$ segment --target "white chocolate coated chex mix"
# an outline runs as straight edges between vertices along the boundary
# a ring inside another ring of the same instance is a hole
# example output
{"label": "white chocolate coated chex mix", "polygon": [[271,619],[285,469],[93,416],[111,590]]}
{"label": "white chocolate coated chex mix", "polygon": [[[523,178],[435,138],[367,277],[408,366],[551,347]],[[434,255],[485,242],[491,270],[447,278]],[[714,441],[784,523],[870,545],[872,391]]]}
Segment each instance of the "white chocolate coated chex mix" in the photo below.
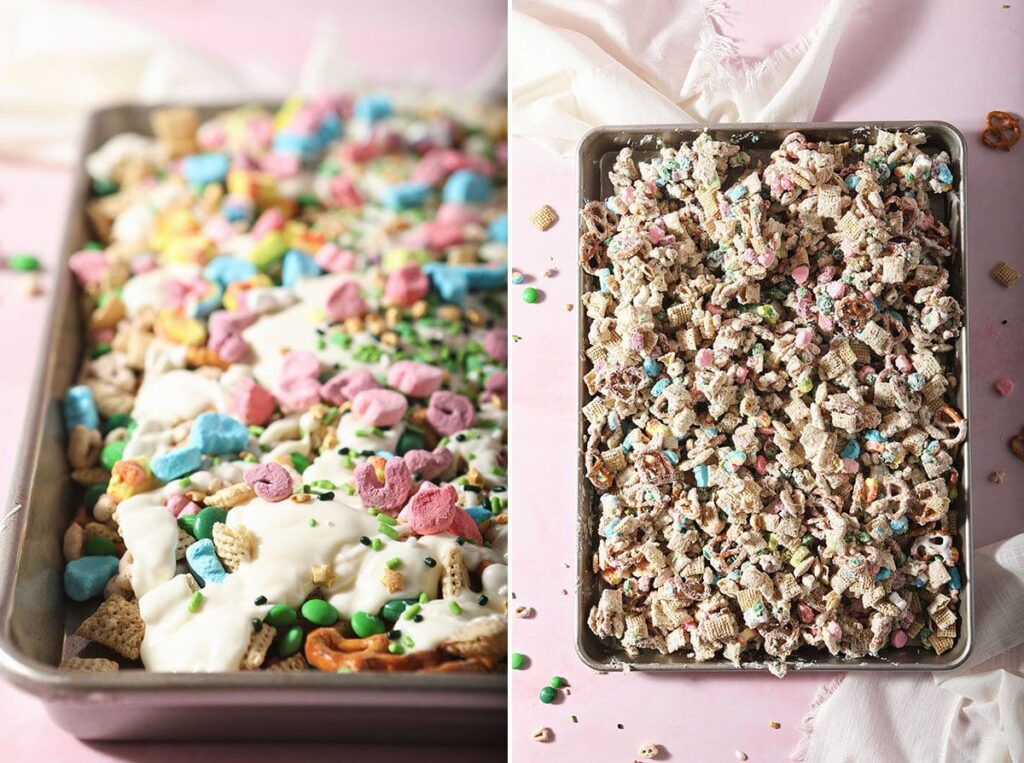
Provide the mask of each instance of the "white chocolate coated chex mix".
{"label": "white chocolate coated chex mix", "polygon": [[929,195],[952,191],[948,154],[923,153],[924,135],[880,131],[872,144],[810,142],[800,132],[787,135],[765,166],[732,143],[715,141],[708,133],[638,164],[624,147],[610,174],[614,195],[582,210],[581,263],[599,287],[583,296],[588,332],[586,475],[600,494],[599,547],[592,563],[605,584],[588,622],[596,635],[617,641],[631,657],[644,650],[683,654],[695,660],[771,661],[777,670],[803,646],[854,659],[916,644],[941,654],[954,645],[961,580],[955,539],[956,451],[966,435],[966,419],[951,405],[956,381],[950,373],[953,345],[962,327],[962,308],[949,292],[950,231],[931,214]]}

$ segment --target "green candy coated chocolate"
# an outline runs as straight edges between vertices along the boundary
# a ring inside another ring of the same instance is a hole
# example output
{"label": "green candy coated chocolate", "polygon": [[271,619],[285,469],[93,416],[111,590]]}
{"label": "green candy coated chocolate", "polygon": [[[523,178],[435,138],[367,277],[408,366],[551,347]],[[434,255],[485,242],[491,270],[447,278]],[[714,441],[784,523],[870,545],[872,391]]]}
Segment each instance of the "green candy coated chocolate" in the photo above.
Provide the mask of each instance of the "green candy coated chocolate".
{"label": "green candy coated chocolate", "polygon": [[280,628],[293,625],[297,619],[297,614],[294,608],[284,604],[279,604],[274,605],[269,611],[265,619],[267,623],[275,627]]}
{"label": "green candy coated chocolate", "polygon": [[213,535],[213,528],[215,524],[224,523],[227,518],[227,514],[226,510],[216,507],[206,507],[199,512],[196,516],[194,527],[194,536],[198,539],[212,539]]}
{"label": "green candy coated chocolate", "polygon": [[9,256],[7,260],[8,267],[12,270],[20,272],[32,272],[40,270],[40,263],[37,257],[28,253],[16,253]]}
{"label": "green candy coated chocolate", "polygon": [[395,599],[387,602],[380,610],[380,617],[387,622],[392,622],[396,621],[407,607],[418,602],[418,599]]}
{"label": "green candy coated chocolate", "polygon": [[559,689],[567,685],[567,680],[560,676],[553,676],[550,682],[550,686],[555,689]]}
{"label": "green candy coated chocolate", "polygon": [[533,287],[528,287],[523,289],[522,296],[523,300],[529,304],[537,303],[539,297],[539,293],[537,289]]}
{"label": "green candy coated chocolate", "polygon": [[109,418],[103,427],[103,432],[105,435],[118,428],[127,427],[133,423],[133,421],[130,415],[125,413],[116,413]]}
{"label": "green candy coated chocolate", "polygon": [[195,537],[195,527],[197,519],[197,515],[193,514],[179,516],[177,522],[179,527],[193,537]]}
{"label": "green candy coated chocolate", "polygon": [[517,670],[524,668],[526,658],[523,654],[519,653],[512,653],[510,656],[510,665],[512,669]]}
{"label": "green candy coated chocolate", "polygon": [[406,430],[401,436],[396,449],[397,455],[403,455],[410,450],[419,449],[426,449],[426,444],[425,440],[421,434]]}
{"label": "green candy coated chocolate", "polygon": [[550,686],[544,686],[540,692],[540,699],[543,703],[548,704],[554,701],[558,693],[556,689]]}
{"label": "green candy coated chocolate", "polygon": [[115,544],[107,538],[100,536],[93,536],[86,541],[84,545],[84,554],[87,556],[118,556]]}
{"label": "green candy coated chocolate", "polygon": [[84,496],[84,502],[87,509],[91,512],[100,498],[107,491],[108,483],[103,483],[91,485],[85,489]]}
{"label": "green candy coated chocolate", "polygon": [[383,620],[378,616],[361,611],[357,611],[352,615],[351,622],[351,627],[358,637],[363,638],[386,632],[386,626]]}
{"label": "green candy coated chocolate", "polygon": [[299,651],[302,647],[304,639],[304,634],[300,626],[293,626],[287,630],[281,638],[278,648],[278,653],[280,657],[285,658],[292,656]]}
{"label": "green candy coated chocolate", "polygon": [[316,625],[323,626],[331,625],[337,621],[339,617],[337,610],[328,602],[320,599],[310,599],[303,604],[301,608],[301,614],[308,621]]}
{"label": "green candy coated chocolate", "polygon": [[108,470],[112,470],[114,465],[122,458],[126,444],[126,440],[118,440],[105,445],[101,453],[100,460],[103,466]]}

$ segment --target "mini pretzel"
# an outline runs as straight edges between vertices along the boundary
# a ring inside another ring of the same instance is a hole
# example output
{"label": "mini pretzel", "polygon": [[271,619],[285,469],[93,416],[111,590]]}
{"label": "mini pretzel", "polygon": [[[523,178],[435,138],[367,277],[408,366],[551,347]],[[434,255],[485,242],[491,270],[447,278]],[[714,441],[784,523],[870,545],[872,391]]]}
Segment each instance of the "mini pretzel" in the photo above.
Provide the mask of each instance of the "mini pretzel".
{"label": "mini pretzel", "polygon": [[410,652],[403,654],[392,654],[387,650],[390,642],[386,634],[379,634],[365,638],[346,638],[336,628],[324,627],[312,631],[306,639],[305,650],[306,660],[314,667],[321,671],[335,673],[342,669],[358,672],[366,670],[388,672],[410,672],[415,671],[437,673],[472,672],[486,672],[496,667],[496,660],[479,657],[452,660],[441,650]]}
{"label": "mini pretzel", "polygon": [[1023,432],[1010,439],[1010,448],[1014,455],[1024,461],[1024,432]]}
{"label": "mini pretzel", "polygon": [[1005,111],[993,111],[986,114],[986,128],[981,134],[981,139],[984,145],[993,148],[1009,151],[1021,139],[1021,119]]}

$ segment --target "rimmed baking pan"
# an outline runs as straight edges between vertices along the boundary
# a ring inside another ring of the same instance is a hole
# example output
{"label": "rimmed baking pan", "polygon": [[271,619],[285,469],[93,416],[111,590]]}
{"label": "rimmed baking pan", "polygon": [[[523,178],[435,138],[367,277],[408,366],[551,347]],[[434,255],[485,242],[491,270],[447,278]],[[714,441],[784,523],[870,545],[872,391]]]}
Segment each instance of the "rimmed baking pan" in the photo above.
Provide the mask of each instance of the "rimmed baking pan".
{"label": "rimmed baking pan", "polygon": [[[60,268],[45,331],[46,344],[38,365],[11,493],[0,523],[0,669],[8,680],[41,699],[59,726],[82,739],[341,740],[404,743],[460,742],[504,749],[506,742],[506,680],[504,675],[467,675],[276,673],[162,674],[128,669],[110,675],[57,671],[62,654],[78,651],[73,632],[88,611],[64,598],[62,582],[62,536],[75,511],[74,490],[66,463],[60,400],[73,381],[81,357],[83,329],[70,272]],[[97,111],[89,120],[82,147],[82,159],[113,135],[127,131],[149,134],[149,113],[159,107],[121,106]],[[85,208],[90,186],[80,160],[62,251],[66,257],[88,240]],[[203,119],[241,104],[200,106]]]}
{"label": "rimmed baking pan", "polygon": [[[692,141],[706,129],[715,140],[731,140],[756,158],[765,159],[789,132],[800,131],[810,140],[871,142],[878,131],[923,131],[927,137],[926,152],[948,151],[954,176],[953,189],[949,193],[931,196],[933,214],[950,228],[956,250],[949,265],[952,294],[964,308],[964,326],[953,352],[951,373],[957,376],[956,401],[959,408],[970,420],[968,357],[966,202],[966,145],[963,135],[949,123],[930,121],[894,121],[854,123],[741,123],[725,125],[651,125],[598,127],[583,136],[578,148],[578,207],[609,197],[613,191],[607,176],[620,149],[627,146],[634,148],[634,160],[641,161],[654,156],[661,147]],[[721,657],[700,663],[682,653],[664,655],[648,650],[633,658],[615,645],[594,635],[586,624],[589,610],[597,603],[603,583],[592,567],[592,557],[598,545],[597,525],[600,515],[596,492],[586,477],[584,458],[587,424],[581,408],[590,400],[582,377],[590,368],[585,353],[589,321],[582,306],[582,294],[595,288],[598,280],[580,269],[578,279],[578,398],[577,551],[576,650],[583,663],[595,670],[701,671],[730,673],[769,670],[768,661],[744,661],[738,666]],[[889,651],[876,658],[846,659],[805,647],[791,655],[786,664],[789,670],[818,671],[869,670],[918,671],[948,670],[961,665],[970,654],[973,626],[973,591],[970,504],[970,431],[954,462],[959,472],[958,495],[949,508],[957,514],[958,535],[955,542],[961,553],[960,568],[963,584],[960,596],[958,634],[954,647],[940,656],[919,646]]]}

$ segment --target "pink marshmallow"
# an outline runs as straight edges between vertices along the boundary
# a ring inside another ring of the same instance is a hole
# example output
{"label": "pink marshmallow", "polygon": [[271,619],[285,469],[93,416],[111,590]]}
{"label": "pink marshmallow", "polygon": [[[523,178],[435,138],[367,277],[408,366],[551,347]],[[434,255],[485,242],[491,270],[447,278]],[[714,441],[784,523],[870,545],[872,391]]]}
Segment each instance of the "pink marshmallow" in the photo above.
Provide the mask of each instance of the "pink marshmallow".
{"label": "pink marshmallow", "polygon": [[712,366],[714,362],[714,355],[713,351],[707,348],[703,348],[697,352],[695,360],[698,366],[705,368]]}
{"label": "pink marshmallow", "polygon": [[439,208],[435,219],[437,223],[456,226],[462,226],[479,223],[481,219],[480,214],[473,209],[463,205],[453,203],[445,202]]}
{"label": "pink marshmallow", "polygon": [[182,494],[176,494],[171,496],[166,500],[165,505],[175,517],[194,514],[198,513],[200,509],[199,505],[192,501],[186,496]]}
{"label": "pink marshmallow", "polygon": [[252,228],[251,233],[253,240],[259,240],[272,231],[282,229],[286,221],[285,217],[281,210],[272,207],[265,210],[256,221]]}
{"label": "pink marshmallow", "polygon": [[484,386],[485,391],[498,395],[503,398],[507,396],[508,386],[508,373],[503,371],[498,371],[491,374],[486,380]]}
{"label": "pink marshmallow", "polygon": [[361,295],[359,285],[354,281],[347,281],[336,286],[328,296],[326,306],[327,317],[332,321],[343,321],[348,319],[361,317],[368,312],[367,304]]}
{"label": "pink marshmallow", "polygon": [[353,369],[335,375],[320,387],[320,396],[333,405],[339,406],[345,402],[352,399],[359,393],[365,390],[378,389],[380,385],[369,371],[364,369]]}
{"label": "pink marshmallow", "polygon": [[426,418],[431,427],[439,434],[447,436],[466,429],[472,426],[475,416],[474,408],[472,402],[464,396],[451,392],[439,390],[433,393],[429,399]]}
{"label": "pink marshmallow", "polygon": [[247,425],[265,425],[274,413],[275,401],[270,391],[258,384],[252,378],[243,378],[238,384],[235,389],[232,401],[232,412]]}
{"label": "pink marshmallow", "polygon": [[385,287],[384,295],[386,303],[405,307],[409,307],[427,295],[429,289],[429,280],[418,264],[412,263],[396,270],[389,274]]}
{"label": "pink marshmallow", "polygon": [[352,179],[346,176],[340,175],[331,180],[329,184],[329,189],[332,201],[338,206],[348,208],[355,208],[359,207],[364,203],[361,195]]}
{"label": "pink marshmallow", "polygon": [[216,338],[211,338],[208,344],[209,349],[213,350],[220,358],[230,363],[236,363],[241,361],[249,352],[249,344],[238,334],[229,334],[224,336]]}
{"label": "pink marshmallow", "polygon": [[891,634],[890,641],[891,645],[896,648],[903,648],[909,642],[908,634],[902,630],[896,630]]}
{"label": "pink marshmallow", "polygon": [[1013,391],[1015,386],[1013,381],[1006,377],[1002,377],[994,385],[997,392],[1003,397],[1010,395]]}
{"label": "pink marshmallow", "polygon": [[896,357],[895,364],[898,370],[903,373],[910,373],[913,369],[913,365],[911,359],[905,354]]}
{"label": "pink marshmallow", "polygon": [[801,328],[796,332],[795,344],[797,348],[802,349],[806,348],[811,344],[813,337],[813,331],[806,328]]}
{"label": "pink marshmallow", "polygon": [[808,605],[800,601],[796,606],[799,619],[806,624],[813,622],[814,618],[814,612]]}
{"label": "pink marshmallow", "polygon": [[348,272],[354,269],[356,262],[355,254],[349,250],[342,249],[333,243],[326,243],[314,254],[314,262],[324,270],[331,273]]}
{"label": "pink marshmallow", "polygon": [[482,342],[484,350],[491,358],[498,362],[503,364],[507,363],[508,354],[507,333],[507,329],[491,329],[485,335]]}
{"label": "pink marshmallow", "polygon": [[826,287],[826,291],[831,298],[839,299],[844,296],[846,289],[846,284],[841,281],[831,281]]}
{"label": "pink marshmallow", "polygon": [[208,328],[210,337],[240,332],[256,321],[256,314],[245,310],[234,312],[223,310],[216,310],[209,315]]}
{"label": "pink marshmallow", "polygon": [[277,397],[283,409],[290,412],[301,412],[320,402],[319,388],[320,386],[316,378],[297,377],[284,379],[280,384],[277,391]]}
{"label": "pink marshmallow", "polygon": [[453,534],[479,543],[483,542],[482,536],[476,523],[473,519],[463,508],[455,506],[453,521],[447,530]]}
{"label": "pink marshmallow", "polygon": [[68,259],[68,265],[81,284],[86,285],[99,283],[105,275],[109,267],[106,256],[102,251],[85,249],[75,253]]}
{"label": "pink marshmallow", "polygon": [[407,409],[407,402],[404,396],[397,392],[384,389],[361,390],[352,400],[352,411],[369,425],[379,427],[395,425],[401,421]]}
{"label": "pink marshmallow", "polygon": [[461,243],[464,239],[461,227],[447,224],[437,223],[432,223],[425,226],[426,242],[428,246],[436,251],[441,251],[451,246]]}
{"label": "pink marshmallow", "polygon": [[365,506],[392,512],[404,505],[412,491],[412,480],[409,469],[404,460],[396,457],[388,460],[385,465],[385,483],[380,483],[373,465],[369,463],[360,464],[355,471],[355,480],[357,491]]}
{"label": "pink marshmallow", "polygon": [[402,360],[393,364],[388,372],[387,379],[388,385],[411,397],[422,398],[428,397],[440,387],[442,379],[442,371],[434,366],[416,361]]}
{"label": "pink marshmallow", "polygon": [[152,271],[159,267],[159,262],[157,256],[151,252],[145,252],[136,256],[131,260],[130,267],[133,274],[138,275]]}
{"label": "pink marshmallow", "polygon": [[256,465],[245,471],[243,476],[246,483],[250,485],[258,497],[271,502],[278,502],[286,499],[292,494],[293,482],[291,475],[284,467],[276,463],[270,462]]}
{"label": "pink marshmallow", "polygon": [[737,381],[741,384],[745,382],[748,377],[749,373],[749,369],[745,366],[737,366],[735,375]]}
{"label": "pink marshmallow", "polygon": [[419,535],[435,534],[447,531],[455,517],[458,496],[454,486],[446,485],[440,488],[426,481],[402,513],[402,518],[406,520],[413,532]]}
{"label": "pink marshmallow", "polygon": [[303,379],[315,379],[319,373],[320,363],[315,354],[309,351],[293,350],[286,354],[282,361],[280,376],[282,380]]}
{"label": "pink marshmallow", "polygon": [[806,265],[799,265],[792,270],[790,274],[796,284],[800,285],[806,282],[810,274],[810,268]]}
{"label": "pink marshmallow", "polygon": [[403,456],[404,461],[412,473],[422,480],[432,480],[445,472],[453,462],[453,455],[447,448],[439,447],[432,452],[419,449],[408,450]]}

